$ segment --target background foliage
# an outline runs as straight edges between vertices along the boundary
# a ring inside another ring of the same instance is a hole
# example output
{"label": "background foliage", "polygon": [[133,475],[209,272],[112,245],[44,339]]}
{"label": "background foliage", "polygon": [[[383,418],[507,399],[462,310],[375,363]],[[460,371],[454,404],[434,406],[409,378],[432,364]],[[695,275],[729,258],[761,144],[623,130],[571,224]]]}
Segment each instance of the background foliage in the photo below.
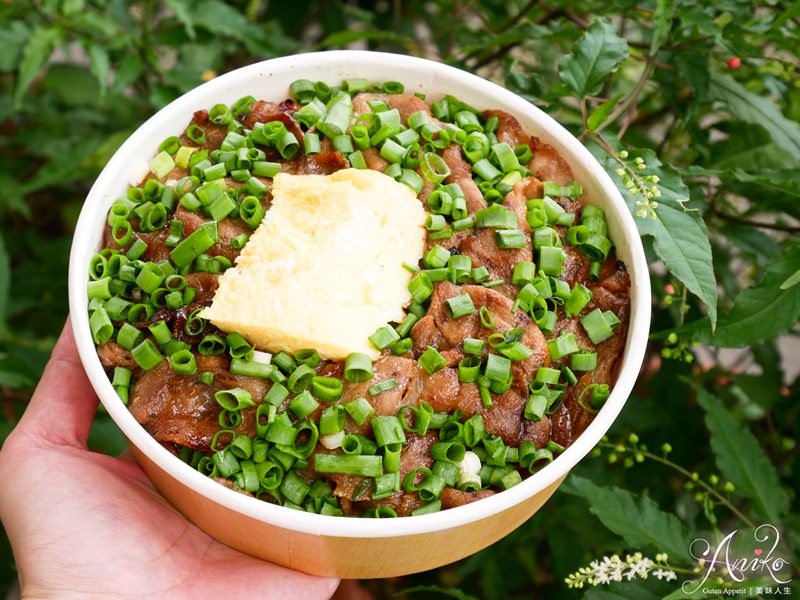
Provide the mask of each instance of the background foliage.
{"label": "background foliage", "polygon": [[[497,545],[457,564],[417,576],[365,584],[380,598],[417,586],[419,595],[436,595],[435,585],[456,597],[647,599],[670,596],[679,586],[651,578],[576,591],[566,588],[564,577],[603,554],[668,552],[671,565],[689,569],[688,540],[770,521],[783,531],[782,555],[796,566],[800,558],[800,519],[788,509],[800,484],[796,442],[799,399],[797,355],[789,352],[800,315],[800,176],[800,80],[798,76],[800,2],[742,0],[630,2],[626,0],[571,2],[564,0],[313,1],[221,0],[6,0],[0,4],[0,289],[0,441],[21,414],[66,315],[66,274],[71,232],[89,186],[118,145],[150,115],[182,93],[219,73],[262,59],[297,52],[344,47],[370,48],[432,57],[491,78],[540,106],[581,137],[614,176],[636,217],[652,266],[654,301],[653,338],[640,382],[606,442],[581,465],[555,498],[529,522]],[[123,444],[113,424],[100,414],[91,435],[94,448],[117,453]],[[0,535],[0,591],[14,579],[13,564],[7,544]]]}

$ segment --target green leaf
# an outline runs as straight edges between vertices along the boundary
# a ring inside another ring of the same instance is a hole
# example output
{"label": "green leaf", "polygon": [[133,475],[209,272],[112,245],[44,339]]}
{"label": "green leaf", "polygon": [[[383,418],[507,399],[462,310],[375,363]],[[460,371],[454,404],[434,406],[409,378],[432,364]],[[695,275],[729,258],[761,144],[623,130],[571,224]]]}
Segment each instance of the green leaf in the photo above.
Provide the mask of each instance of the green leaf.
{"label": "green leaf", "polygon": [[755,172],[748,172],[741,168],[727,169],[708,169],[697,166],[690,166],[680,170],[681,174],[686,177],[705,176],[718,177],[726,182],[735,181],[755,184],[777,190],[795,197],[800,197],[800,181],[795,170],[787,169],[780,170],[772,169],[766,169]]}
{"label": "green leaf", "polygon": [[226,36],[240,41],[250,52],[258,55],[263,54],[274,54],[270,41],[262,28],[250,21],[237,9],[218,0],[206,0],[191,7],[194,26],[201,27],[205,29],[215,36]]}
{"label": "green leaf", "polygon": [[586,32],[580,40],[572,47],[571,54],[563,57],[559,65],[559,74],[562,80],[578,97],[582,98],[588,95],[595,95],[600,91],[608,76],[617,70],[619,66],[628,56],[628,46],[626,41],[617,34],[616,29],[610,20],[603,18],[597,20]]}
{"label": "green leaf", "polygon": [[30,31],[24,22],[14,21],[0,28],[0,71],[5,72],[14,70],[17,65],[20,56],[25,43],[30,35]]}
{"label": "green leaf", "polygon": [[799,270],[785,280],[780,286],[780,290],[787,290],[796,285],[800,282],[800,270]]}
{"label": "green leaf", "polygon": [[[685,208],[685,204],[689,197],[688,189],[676,171],[660,162],[652,150],[635,150],[630,153],[632,157],[641,156],[647,165],[646,173],[657,175],[660,179],[658,186],[661,191],[655,218],[634,217],[641,236],[652,236],[655,251],[670,272],[706,305],[712,327],[716,324],[717,308],[717,294],[716,281],[712,265],[712,252],[705,224],[698,211]],[[620,177],[615,171],[619,165],[609,156],[606,160],[607,170],[617,184],[632,213],[637,213],[636,201],[641,199],[640,195],[633,196],[628,193]]]}
{"label": "green leaf", "polygon": [[107,87],[110,68],[110,63],[107,51],[101,45],[92,43],[88,46],[87,50],[90,60],[90,70],[97,80],[100,87],[100,96],[104,97]]}
{"label": "green leaf", "polygon": [[4,172],[0,172],[0,210],[6,210],[15,212],[27,218],[30,218],[30,207],[25,201],[23,191],[15,178]]}
{"label": "green leaf", "polygon": [[19,68],[16,86],[14,94],[14,108],[19,109],[26,91],[50,56],[55,47],[61,41],[61,34],[59,30],[48,26],[38,26],[31,34],[25,46]]}
{"label": "green leaf", "polygon": [[722,475],[734,484],[738,493],[752,500],[754,511],[776,526],[787,513],[789,505],[789,498],[785,490],[781,487],[777,472],[756,438],[748,428],[740,424],[724,406],[719,399],[699,387],[695,387],[698,401],[706,412],[705,423],[711,434],[711,447],[716,458],[716,463]]}
{"label": "green leaf", "polygon": [[590,589],[583,595],[584,600],[662,600],[663,596],[652,592],[644,587],[642,583],[636,582],[623,582],[625,583],[616,584],[610,589],[606,585],[604,589],[598,588]]}
{"label": "green leaf", "polygon": [[582,497],[588,501],[590,512],[598,517],[605,527],[624,538],[626,542],[638,549],[650,547],[667,553],[673,560],[689,558],[688,531],[681,521],[673,514],[662,511],[656,502],[645,496],[637,496],[626,490],[612,486],[605,487],[596,485],[587,479],[571,474],[561,491]]}
{"label": "green leaf", "polygon": [[675,12],[674,0],[657,0],[655,10],[653,16],[653,36],[651,44],[650,55],[655,56],[660,48],[667,40],[670,33]]}
{"label": "green leaf", "polygon": [[783,252],[768,262],[763,280],[757,285],[744,289],[735,299],[733,308],[726,314],[720,317],[714,334],[709,331],[708,322],[703,320],[690,324],[686,330],[700,330],[692,337],[700,342],[722,347],[743,347],[776,337],[794,327],[800,318],[800,287],[786,284],[791,281],[800,269],[800,244],[794,243],[785,248]]}
{"label": "green leaf", "polygon": [[72,16],[77,14],[83,10],[85,6],[85,0],[64,0],[62,7],[62,13],[66,16]]}
{"label": "green leaf", "polygon": [[708,598],[730,597],[745,598],[763,598],[763,588],[774,586],[775,582],[768,577],[762,578],[753,578],[749,577],[742,583],[732,582],[726,585],[722,585],[710,578],[705,581],[701,578],[693,580],[686,584],[686,589],[692,590],[691,593],[684,592],[681,587],[666,596],[662,600],[696,600]]}
{"label": "green leaf", "polygon": [[144,64],[140,57],[134,54],[127,54],[122,58],[117,67],[115,74],[113,86],[113,90],[118,93],[137,80],[141,75],[144,69]]}
{"label": "green leaf", "polygon": [[0,233],[0,332],[5,332],[7,327],[6,318],[8,306],[11,278],[11,267],[3,236]]}
{"label": "green leaf", "polygon": [[599,106],[588,116],[587,123],[589,131],[594,131],[607,120],[610,114],[621,98],[626,94],[621,93],[603,103]]}
{"label": "green leaf", "polygon": [[731,113],[737,118],[747,122],[759,125],[768,131],[773,141],[785,151],[791,155],[795,162],[800,162],[800,124],[785,117],[776,104],[769,99],[753,93],[748,90],[729,75],[712,72],[710,94],[712,98],[724,102]]}
{"label": "green leaf", "polygon": [[456,588],[447,588],[435,585],[422,585],[404,589],[396,593],[397,596],[401,596],[407,594],[411,594],[423,592],[432,593],[447,597],[454,598],[457,600],[479,600],[479,599]]}
{"label": "green leaf", "polygon": [[711,144],[712,159],[711,166],[718,169],[734,169],[746,166],[747,170],[752,172],[771,169],[788,170],[795,168],[796,162],[794,158],[775,143],[768,132],[761,125],[747,123],[739,120],[720,123],[718,128],[727,134],[726,138]]}
{"label": "green leaf", "polygon": [[362,41],[394,42],[403,44],[407,47],[412,47],[415,45],[412,39],[406,36],[400,35],[390,31],[373,30],[347,30],[334,33],[326,37],[318,44],[318,48],[339,47],[346,46],[355,42]]}
{"label": "green leaf", "polygon": [[196,37],[194,26],[194,20],[192,16],[193,9],[192,4],[187,0],[166,0],[166,5],[170,7],[174,12],[177,18],[184,27],[185,30],[190,39],[194,40]]}
{"label": "green leaf", "polygon": [[41,90],[55,93],[58,100],[69,105],[73,111],[77,107],[82,107],[96,103],[100,90],[96,77],[86,68],[70,64],[53,64],[48,70],[41,84]]}
{"label": "green leaf", "polygon": [[696,116],[706,102],[710,82],[709,59],[707,54],[685,50],[672,54],[672,61],[678,77],[686,82],[693,92],[693,100],[687,101],[685,114],[681,128],[688,126],[694,121]]}

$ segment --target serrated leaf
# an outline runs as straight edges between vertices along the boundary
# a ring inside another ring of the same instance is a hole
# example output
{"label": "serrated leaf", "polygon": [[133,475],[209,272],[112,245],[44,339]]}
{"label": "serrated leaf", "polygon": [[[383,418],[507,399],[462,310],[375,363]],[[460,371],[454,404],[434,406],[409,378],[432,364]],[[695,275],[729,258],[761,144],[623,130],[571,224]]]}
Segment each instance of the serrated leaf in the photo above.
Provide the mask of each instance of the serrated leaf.
{"label": "serrated leaf", "polygon": [[754,510],[771,523],[777,525],[786,514],[789,506],[789,498],[785,490],[781,487],[777,472],[756,438],[748,428],[740,424],[724,406],[720,400],[701,388],[695,387],[698,401],[706,412],[705,423],[711,434],[710,444],[716,459],[716,463],[722,475],[734,484],[738,493],[752,500]]}
{"label": "serrated leaf", "polygon": [[190,39],[194,40],[196,36],[192,14],[192,4],[186,0],[166,0],[166,5],[170,7],[174,12],[176,17],[183,26]]}
{"label": "serrated leaf", "polygon": [[781,287],[800,270],[800,244],[795,243],[790,245],[767,263],[764,278],[759,284],[746,288],[735,297],[733,308],[726,314],[720,317],[714,335],[709,330],[708,323],[703,320],[688,325],[687,330],[700,330],[693,336],[695,340],[715,346],[736,348],[747,346],[776,337],[794,327],[800,318],[800,286]]}
{"label": "serrated leaf", "polygon": [[87,49],[90,61],[90,70],[99,83],[100,89],[100,97],[104,96],[107,88],[110,69],[110,62],[107,51],[100,44],[90,44]]}
{"label": "serrated leaf", "polygon": [[730,112],[738,119],[761,126],[769,132],[773,142],[791,155],[795,162],[800,162],[800,124],[785,117],[776,104],[769,99],[753,93],[748,90],[729,75],[712,72],[710,94],[712,98],[724,102]]}
{"label": "serrated leaf", "polygon": [[[631,156],[641,156],[647,165],[647,173],[657,175],[660,179],[658,186],[661,191],[655,218],[634,217],[640,236],[649,236],[653,238],[655,252],[671,273],[705,304],[712,327],[716,324],[717,312],[717,293],[716,280],[713,269],[712,252],[705,224],[698,211],[688,209],[684,206],[689,197],[689,191],[677,172],[660,162],[652,150],[637,150],[631,152]],[[606,168],[615,181],[633,214],[637,211],[636,201],[641,199],[641,195],[632,196],[627,191],[620,176],[616,174],[617,162],[612,158],[606,158]]]}
{"label": "serrated leaf", "polygon": [[38,26],[31,34],[24,48],[18,74],[14,96],[14,108],[18,109],[21,105],[25,93],[41,68],[49,58],[61,38],[60,30],[47,26]]}
{"label": "serrated leaf", "polygon": [[623,538],[636,549],[652,548],[665,552],[674,560],[689,557],[688,531],[681,521],[674,515],[661,510],[655,501],[645,496],[637,496],[626,490],[612,486],[605,487],[596,485],[589,480],[572,474],[560,490],[582,497],[588,501],[590,512],[598,517],[605,527]]}
{"label": "serrated leaf", "polygon": [[607,120],[610,114],[621,98],[626,94],[621,93],[603,103],[594,110],[587,118],[587,123],[589,131],[594,131]]}
{"label": "serrated leaf", "polygon": [[590,95],[595,95],[599,92],[609,75],[617,70],[619,66],[628,56],[628,46],[626,41],[618,35],[615,27],[610,20],[603,18],[597,20],[585,33],[581,39],[572,47],[571,54],[563,57],[559,64],[559,74],[563,82],[580,98]]}
{"label": "serrated leaf", "polygon": [[655,10],[653,16],[653,37],[651,43],[650,55],[655,56],[658,51],[668,38],[671,30],[675,11],[674,0],[657,0]]}

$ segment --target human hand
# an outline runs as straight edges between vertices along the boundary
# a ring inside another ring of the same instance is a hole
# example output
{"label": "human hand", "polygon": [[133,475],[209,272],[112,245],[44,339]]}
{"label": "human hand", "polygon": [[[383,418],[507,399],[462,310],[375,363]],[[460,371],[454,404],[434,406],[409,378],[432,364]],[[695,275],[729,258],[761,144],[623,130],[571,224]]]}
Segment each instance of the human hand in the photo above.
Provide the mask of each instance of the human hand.
{"label": "human hand", "polygon": [[22,420],[6,441],[0,453],[0,517],[10,539],[17,564],[23,598],[236,598],[330,598],[338,581],[305,575],[244,555],[210,538],[169,505],[133,461],[88,451],[86,443],[98,401],[79,360],[70,325],[68,321]]}

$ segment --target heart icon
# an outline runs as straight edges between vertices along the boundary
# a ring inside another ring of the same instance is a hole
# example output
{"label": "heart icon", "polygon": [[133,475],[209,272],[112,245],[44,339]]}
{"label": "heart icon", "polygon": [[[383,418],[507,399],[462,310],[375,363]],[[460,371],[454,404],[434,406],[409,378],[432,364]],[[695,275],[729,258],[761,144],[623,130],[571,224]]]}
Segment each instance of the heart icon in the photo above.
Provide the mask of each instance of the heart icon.
{"label": "heart icon", "polygon": [[760,556],[762,554],[763,550],[759,548],[754,550],[754,554],[757,556]]}

